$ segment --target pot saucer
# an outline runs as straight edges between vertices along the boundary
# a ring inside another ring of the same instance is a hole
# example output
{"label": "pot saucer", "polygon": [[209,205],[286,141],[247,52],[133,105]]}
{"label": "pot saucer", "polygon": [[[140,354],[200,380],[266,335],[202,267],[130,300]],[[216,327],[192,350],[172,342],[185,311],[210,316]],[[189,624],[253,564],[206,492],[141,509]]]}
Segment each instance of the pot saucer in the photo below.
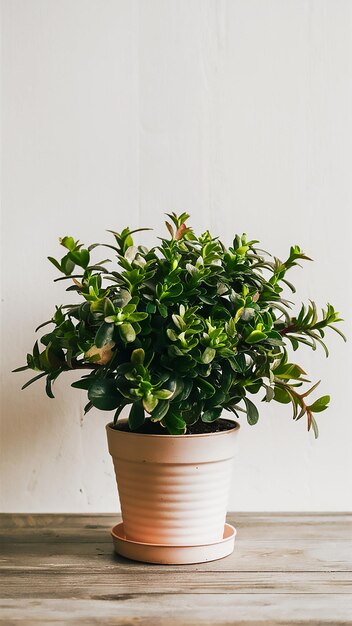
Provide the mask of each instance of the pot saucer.
{"label": "pot saucer", "polygon": [[159,564],[191,564],[211,561],[223,558],[231,554],[234,548],[236,529],[229,524],[225,524],[223,538],[220,540],[209,544],[197,545],[171,545],[144,543],[130,540],[126,538],[123,527],[123,523],[119,523],[111,530],[115,551],[120,555],[129,559],[143,562]]}

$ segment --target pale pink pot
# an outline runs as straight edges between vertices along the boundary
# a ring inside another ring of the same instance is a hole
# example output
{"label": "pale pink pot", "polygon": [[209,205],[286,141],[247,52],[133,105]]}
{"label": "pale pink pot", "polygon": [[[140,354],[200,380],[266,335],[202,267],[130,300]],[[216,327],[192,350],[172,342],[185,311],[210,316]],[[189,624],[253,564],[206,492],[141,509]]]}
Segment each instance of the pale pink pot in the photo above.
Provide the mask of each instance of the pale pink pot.
{"label": "pale pink pot", "polygon": [[156,435],[135,433],[112,429],[111,424],[107,425],[108,446],[114,465],[120,499],[124,531],[127,539],[140,542],[178,546],[195,545],[212,543],[222,539],[227,510],[233,462],[239,425],[233,421],[234,429],[208,434],[174,435]]}

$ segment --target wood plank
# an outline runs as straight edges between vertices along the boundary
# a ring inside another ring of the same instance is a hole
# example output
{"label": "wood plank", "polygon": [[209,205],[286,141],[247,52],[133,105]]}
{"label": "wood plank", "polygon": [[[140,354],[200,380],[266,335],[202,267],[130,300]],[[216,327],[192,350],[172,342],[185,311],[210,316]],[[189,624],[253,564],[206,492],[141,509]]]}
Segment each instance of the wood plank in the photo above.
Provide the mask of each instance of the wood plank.
{"label": "wood plank", "polygon": [[199,571],[195,577],[194,572],[179,571],[177,567],[164,573],[158,569],[150,568],[148,572],[133,570],[115,573],[100,571],[92,571],[89,566],[85,573],[74,568],[64,572],[59,569],[2,572],[1,598],[18,598],[19,589],[21,598],[67,598],[118,600],[121,595],[190,594],[200,594],[216,593],[223,594],[259,593],[296,594],[345,594],[352,593],[351,573],[321,572],[313,573],[297,572],[217,572],[215,577],[213,572]]}
{"label": "wood plank", "polygon": [[[89,526],[92,527],[100,526],[111,527],[112,523],[117,523],[122,519],[119,513],[92,514],[72,513],[68,514],[56,513],[0,513],[0,528],[14,528],[18,527],[25,528],[44,527],[46,528],[52,526],[56,528],[63,527],[69,528]],[[303,521],[305,526],[310,525],[316,525],[317,521],[321,524],[330,524],[333,522],[352,523],[352,512],[346,512],[270,512],[266,513],[260,512],[229,512],[228,519],[233,521],[238,520],[245,520],[247,525],[280,524],[283,522],[291,522],[301,526]]]}
{"label": "wood plank", "polygon": [[[184,571],[330,571],[352,571],[351,529],[350,516],[336,515],[283,515],[242,514],[235,517],[238,534],[234,553],[226,559],[199,565],[181,566]],[[86,571],[89,565],[90,571],[130,571],[151,571],[148,565],[128,561],[113,554],[109,530],[116,520],[115,516],[65,516],[59,515],[19,516],[0,516],[2,523],[0,568],[44,569],[51,568],[75,568],[75,571]],[[169,566],[160,566],[164,573],[169,570]],[[229,520],[234,521],[231,514]]]}
{"label": "wood plank", "polygon": [[350,624],[352,609],[351,516],[343,514],[230,514],[229,519],[239,529],[234,554],[225,559],[210,563],[185,566],[155,566],[129,561],[113,553],[109,530],[119,516],[105,515],[0,515],[1,554],[0,559],[1,582],[0,626],[25,626],[73,624],[89,626],[120,624],[124,626],[168,626],[223,625],[252,626],[315,625],[332,624],[339,626]]}
{"label": "wood plank", "polygon": [[[312,539],[317,537],[317,526],[319,526],[319,537],[334,540],[352,538],[352,514],[341,514],[311,513],[307,514],[275,513],[271,514],[251,513],[229,513],[228,518],[229,523],[234,524],[239,532],[247,537],[261,540],[269,537],[278,539],[284,537],[296,537],[302,539]],[[0,514],[0,529],[3,540],[10,540],[14,536],[18,541],[23,538],[27,541],[36,540],[37,537],[44,538],[49,541],[51,537],[76,537],[78,528],[82,542],[87,538],[104,536],[104,532],[122,520],[119,514],[96,515],[28,514]]]}
{"label": "wood plank", "polygon": [[201,603],[198,595],[190,593],[182,595],[174,594],[147,596],[122,595],[118,600],[107,601],[103,600],[68,599],[35,599],[3,600],[0,604],[0,625],[5,626],[16,626],[20,623],[25,626],[69,624],[89,626],[247,626],[306,626],[322,626],[326,624],[337,626],[351,626],[352,595],[298,594],[225,594],[210,593],[202,596]]}
{"label": "wood plank", "polygon": [[[328,571],[345,572],[352,571],[351,556],[351,549],[347,542],[337,542],[321,543],[317,540],[313,543],[304,544],[290,541],[273,542],[265,544],[247,542],[239,539],[236,543],[234,553],[225,559],[208,563],[182,566],[176,566],[183,571],[225,571],[249,572],[264,571],[268,572],[283,571],[330,572]],[[114,554],[111,540],[108,536],[102,543],[92,539],[92,543],[58,542],[53,543],[7,545],[0,549],[0,570],[15,568],[23,569],[74,568],[76,572],[84,572],[88,567],[96,571],[123,572],[131,570],[138,571],[149,571],[151,566],[141,563],[129,561]],[[156,566],[165,573],[173,569],[172,565]]]}

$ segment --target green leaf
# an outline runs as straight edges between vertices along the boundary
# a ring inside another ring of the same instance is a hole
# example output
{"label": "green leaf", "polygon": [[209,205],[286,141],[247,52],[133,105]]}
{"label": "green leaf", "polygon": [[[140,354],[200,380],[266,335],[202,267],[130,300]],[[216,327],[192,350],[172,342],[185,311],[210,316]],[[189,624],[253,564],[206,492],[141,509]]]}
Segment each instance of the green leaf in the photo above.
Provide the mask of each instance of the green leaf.
{"label": "green leaf", "polygon": [[232,369],[236,372],[243,374],[245,373],[249,366],[247,365],[245,355],[244,353],[241,353],[228,360]]}
{"label": "green leaf", "polygon": [[234,376],[232,370],[232,369],[227,363],[223,363],[222,366],[222,373],[220,381],[221,388],[224,393],[228,393],[230,389]]}
{"label": "green leaf", "polygon": [[331,325],[329,327],[334,331],[341,336],[341,337],[346,343],[347,339],[343,332],[341,331],[335,327]]}
{"label": "green leaf", "polygon": [[75,242],[73,238],[69,236],[66,236],[60,239],[60,244],[66,248],[70,251],[73,251],[75,248]]}
{"label": "green leaf", "polygon": [[131,430],[135,430],[142,426],[145,420],[144,408],[141,401],[133,403],[129,414],[128,423]]}
{"label": "green leaf", "polygon": [[215,420],[219,418],[222,412],[222,407],[215,407],[205,411],[201,416],[201,420],[206,423],[210,423],[215,421]]}
{"label": "green leaf", "polygon": [[287,391],[281,387],[275,386],[274,393],[274,400],[280,403],[287,404],[291,402],[291,398]]}
{"label": "green leaf", "polygon": [[46,326],[47,325],[52,324],[54,323],[52,319],[49,320],[45,322],[44,322],[38,326],[35,330],[36,333],[39,329],[40,329]]}
{"label": "green leaf", "polygon": [[72,272],[75,266],[74,262],[71,259],[67,254],[62,260],[61,264],[62,270],[66,275],[70,275]]}
{"label": "green leaf", "polygon": [[207,408],[212,408],[218,406],[223,406],[224,403],[226,399],[226,394],[220,389],[219,388],[211,398],[207,400],[206,404]]}
{"label": "green leaf", "polygon": [[204,398],[210,398],[215,392],[215,387],[207,381],[202,378],[198,377],[195,382],[196,386],[197,385],[201,392],[201,397]]}
{"label": "green leaf", "polygon": [[85,405],[84,410],[84,415],[85,415],[93,408],[93,404],[90,402],[89,402]]}
{"label": "green leaf", "polygon": [[132,297],[130,292],[126,289],[120,289],[119,293],[117,293],[114,297],[114,303],[116,300],[116,306],[120,308],[123,308],[131,301]]}
{"label": "green leaf", "polygon": [[84,378],[82,379],[81,379],[72,383],[71,382],[71,387],[81,389],[88,391],[94,379],[90,378]]}
{"label": "green leaf", "polygon": [[177,402],[182,402],[186,400],[189,396],[193,388],[193,380],[190,378],[186,378],[182,379],[177,379],[176,384],[176,388],[173,400],[177,399]]}
{"label": "green leaf", "polygon": [[153,412],[153,411],[156,407],[159,401],[157,397],[153,394],[150,392],[144,396],[143,400],[143,404],[144,408],[149,414]]}
{"label": "green leaf", "polygon": [[156,398],[165,400],[170,399],[171,399],[174,393],[174,391],[167,389],[158,389],[153,392],[153,394]]}
{"label": "green leaf", "polygon": [[210,347],[207,347],[204,351],[202,355],[202,362],[206,364],[209,364],[214,358],[216,354],[216,350]]}
{"label": "green leaf", "polygon": [[187,425],[191,425],[197,422],[200,417],[201,413],[203,409],[203,404],[199,402],[197,403],[192,405],[187,409],[182,411],[182,417],[186,423]]}
{"label": "green leaf", "polygon": [[163,388],[168,390],[172,392],[173,396],[173,398],[177,388],[177,379],[171,376],[171,378],[169,375],[168,379],[165,379]]}
{"label": "green leaf", "polygon": [[83,267],[82,262],[81,256],[81,252],[78,250],[76,251],[71,251],[69,257],[72,262],[73,260],[73,263],[82,267]]}
{"label": "green leaf", "polygon": [[82,249],[80,253],[80,257],[81,265],[84,269],[88,266],[90,258],[90,255],[88,250],[86,249]]}
{"label": "green leaf", "polygon": [[330,397],[329,395],[325,395],[316,400],[313,404],[308,407],[310,411],[315,413],[324,411],[327,408],[330,401]]}
{"label": "green leaf", "polygon": [[299,366],[295,364],[285,363],[287,364],[280,364],[279,367],[274,370],[274,375],[278,378],[286,380],[302,380],[301,376],[305,374],[305,371]]}
{"label": "green leaf", "polygon": [[186,326],[186,324],[181,316],[176,314],[172,314],[172,319],[175,325],[178,329],[182,331],[185,330]]}
{"label": "green leaf", "polygon": [[123,400],[116,410],[114,414],[113,423],[116,424],[118,420],[118,418],[121,412],[126,405],[127,403],[124,399],[124,402]]}
{"label": "green leaf", "polygon": [[168,310],[166,305],[162,303],[158,303],[158,308],[160,315],[164,318],[166,318],[168,314]]}
{"label": "green leaf", "polygon": [[174,330],[169,328],[166,331],[168,337],[172,342],[177,341],[178,337]]}
{"label": "green leaf", "polygon": [[247,420],[250,425],[254,425],[258,422],[259,416],[258,410],[254,403],[250,400],[244,396],[243,400],[245,403],[247,411]]}
{"label": "green leaf", "polygon": [[243,384],[247,391],[252,394],[256,394],[262,388],[263,384],[262,379],[258,379],[260,380],[250,381],[251,382],[244,381]]}
{"label": "green leaf", "polygon": [[54,258],[50,256],[47,257],[50,262],[61,272],[63,271],[60,263]]}
{"label": "green leaf", "polygon": [[155,409],[152,411],[151,415],[151,419],[153,422],[160,421],[164,418],[168,411],[170,406],[170,402],[166,400],[160,400],[157,405]]}
{"label": "green leaf", "polygon": [[266,402],[270,402],[274,399],[275,393],[275,392],[274,388],[267,385],[265,385],[265,391],[266,389],[265,396],[265,400]]}
{"label": "green leaf", "polygon": [[116,386],[116,381],[113,379],[96,379],[91,383],[88,393],[88,397],[93,406],[101,410],[107,411],[115,409],[121,404],[121,396]]}
{"label": "green leaf", "polygon": [[179,283],[171,286],[167,291],[162,294],[160,299],[169,298],[178,298],[181,294],[183,291],[183,287],[181,283]]}
{"label": "green leaf", "polygon": [[107,317],[113,317],[115,314],[115,307],[111,300],[109,298],[105,298],[104,305],[104,316]]}
{"label": "green leaf", "polygon": [[313,430],[315,438],[316,439],[318,438],[319,434],[318,426],[316,421],[313,415],[311,415],[311,423]]}
{"label": "green leaf", "polygon": [[148,313],[144,312],[136,312],[134,313],[133,313],[128,316],[128,320],[131,322],[137,322],[145,320],[147,317],[148,319]]}
{"label": "green leaf", "polygon": [[162,423],[166,428],[169,434],[174,435],[183,435],[186,431],[187,426],[185,421],[181,418],[172,413],[168,412],[166,416],[163,418]]}
{"label": "green leaf", "polygon": [[13,370],[12,369],[12,373],[15,373],[23,371],[30,369],[28,365],[24,366],[22,366],[17,368]]}
{"label": "green leaf", "polygon": [[42,373],[36,376],[30,380],[25,383],[21,388],[23,390],[33,383],[41,378],[46,375],[46,372],[42,372]]}
{"label": "green leaf", "polygon": [[287,335],[287,337],[290,341],[292,345],[294,351],[296,351],[299,347],[299,341],[295,338],[289,335]]}
{"label": "green leaf", "polygon": [[138,348],[138,349],[133,350],[131,357],[131,363],[135,366],[139,365],[143,365],[145,357],[145,353],[143,349],[142,348]]}
{"label": "green leaf", "polygon": [[246,339],[246,342],[250,344],[253,344],[263,340],[267,338],[267,336],[265,333],[258,330],[253,330]]}
{"label": "green leaf", "polygon": [[109,323],[103,322],[99,328],[95,336],[94,343],[97,348],[101,348],[108,343],[112,341],[115,328],[114,323]]}
{"label": "green leaf", "polygon": [[54,399],[54,395],[52,391],[52,385],[53,379],[49,376],[47,376],[46,383],[46,393],[49,398]]}
{"label": "green leaf", "polygon": [[130,343],[136,340],[136,333],[133,327],[130,323],[124,323],[118,327],[122,338],[126,343]]}
{"label": "green leaf", "polygon": [[168,347],[168,352],[169,356],[173,358],[179,356],[183,357],[183,353],[176,345],[172,345]]}

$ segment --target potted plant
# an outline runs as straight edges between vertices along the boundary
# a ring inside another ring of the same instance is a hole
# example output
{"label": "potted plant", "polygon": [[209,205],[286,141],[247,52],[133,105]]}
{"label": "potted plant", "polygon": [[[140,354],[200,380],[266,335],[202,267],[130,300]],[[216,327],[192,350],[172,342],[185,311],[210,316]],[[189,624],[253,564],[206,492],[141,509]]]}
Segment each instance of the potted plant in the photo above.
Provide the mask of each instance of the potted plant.
{"label": "potted plant", "polygon": [[[319,435],[315,414],[326,409],[330,398],[326,395],[310,401],[309,396],[318,383],[302,392],[302,384],[309,382],[301,366],[289,360],[288,347],[295,352],[303,342],[314,350],[319,343],[328,355],[324,339],[326,327],[342,334],[334,325],[341,319],[330,303],[318,316],[315,304],[302,305],[297,315],[290,314],[291,303],[283,297],[283,288],[296,292],[285,274],[301,260],[310,260],[297,246],[291,247],[287,260],[283,262],[257,248],[258,242],[237,234],[229,248],[207,231],[198,237],[186,224],[189,215],[171,213],[167,223],[168,235],[154,249],[134,244],[130,229],[112,233],[114,244],[93,244],[86,248],[68,235],[59,241],[66,251],[60,260],[48,258],[63,275],[56,280],[70,280],[67,291],[74,292],[79,302],[57,307],[52,319],[37,327],[52,326],[27,356],[27,365],[17,370],[31,369],[40,372],[22,388],[41,378],[46,379],[46,393],[53,398],[52,384],[64,372],[79,369],[81,376],[72,386],[87,391],[88,397],[85,413],[92,408],[115,412],[112,422],[107,425],[108,446],[114,462],[120,497],[123,523],[113,530],[117,549],[126,556],[147,561],[176,562],[202,561],[223,556],[233,550],[234,530],[225,524],[232,460],[239,427],[236,421],[221,418],[224,409],[238,417],[244,412],[250,425],[256,424],[259,414],[256,399],[291,404],[295,421],[306,416],[308,429]],[[113,253],[114,260],[91,261],[92,252],[103,246]]]}

